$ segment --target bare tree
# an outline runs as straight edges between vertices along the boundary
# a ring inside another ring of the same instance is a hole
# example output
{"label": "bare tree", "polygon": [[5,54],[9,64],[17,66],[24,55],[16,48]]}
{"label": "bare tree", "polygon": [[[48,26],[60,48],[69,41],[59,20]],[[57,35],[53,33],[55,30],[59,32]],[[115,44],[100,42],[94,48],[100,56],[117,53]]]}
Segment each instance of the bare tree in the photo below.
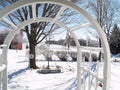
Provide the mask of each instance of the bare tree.
{"label": "bare tree", "polygon": [[[116,22],[116,18],[118,13],[117,10],[120,8],[118,7],[119,5],[117,7],[117,1],[115,0],[89,0],[89,6],[88,10],[89,8],[92,12],[92,14],[93,14],[100,25],[101,27],[104,31],[107,37],[107,38],[109,42],[110,36],[110,34],[113,26]],[[97,35],[97,37],[99,41],[99,47],[101,47],[101,41],[99,37]],[[101,51],[99,55],[99,61],[101,58]],[[91,32],[90,32],[90,33],[94,34]]]}
{"label": "bare tree", "polygon": [[[36,69],[38,68],[36,64],[36,59],[35,61],[36,57],[35,50],[36,45],[40,43],[51,33],[55,30],[56,26],[53,22],[52,24],[48,22],[36,22],[35,23],[31,23],[31,24],[26,26],[21,30],[24,31],[26,34],[28,39],[29,45],[29,51],[30,57],[29,62],[30,68]],[[20,23],[33,17],[32,8],[32,6],[30,5],[28,6],[22,7],[13,12],[9,14],[7,18],[11,21],[16,25],[19,23]],[[57,14],[61,7],[62,6],[54,4],[48,3],[40,3],[42,4],[37,4],[36,7],[36,13],[37,17],[47,17],[54,18]],[[17,0],[1,0],[0,3],[0,8],[3,8],[13,3],[19,1]],[[66,9],[64,15],[69,16],[69,17],[64,17],[64,19],[61,15],[61,19],[66,20],[70,18],[70,15],[71,16],[75,14],[75,13],[71,11],[67,12],[67,11]],[[73,0],[73,2],[77,2],[79,0]]]}
{"label": "bare tree", "polygon": [[117,17],[116,19],[118,12],[119,8],[120,9],[117,5],[118,1],[114,0],[89,0],[89,6],[90,8],[88,9],[92,10],[93,13],[91,14],[95,14],[94,15],[96,19],[100,25],[101,27],[104,31],[105,32],[108,39],[109,41],[109,38],[112,28],[117,21]]}

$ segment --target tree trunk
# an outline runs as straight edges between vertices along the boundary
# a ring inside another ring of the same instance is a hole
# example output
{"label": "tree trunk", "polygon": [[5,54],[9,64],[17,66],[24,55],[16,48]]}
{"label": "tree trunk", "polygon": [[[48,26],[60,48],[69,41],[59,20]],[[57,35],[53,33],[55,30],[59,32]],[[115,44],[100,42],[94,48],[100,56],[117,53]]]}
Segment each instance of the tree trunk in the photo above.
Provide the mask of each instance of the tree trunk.
{"label": "tree trunk", "polygon": [[28,49],[30,49],[29,56],[30,54],[29,59],[30,60],[29,63],[30,68],[35,69],[37,69],[38,68],[36,64],[36,55],[35,51],[36,41],[36,31],[35,30],[31,30],[31,33],[29,41],[30,48]]}
{"label": "tree trunk", "polygon": [[29,56],[30,54],[29,61],[30,59],[29,64],[30,68],[35,69],[37,69],[38,68],[36,64],[36,60],[35,51],[35,47],[34,43],[30,43],[30,49]]}

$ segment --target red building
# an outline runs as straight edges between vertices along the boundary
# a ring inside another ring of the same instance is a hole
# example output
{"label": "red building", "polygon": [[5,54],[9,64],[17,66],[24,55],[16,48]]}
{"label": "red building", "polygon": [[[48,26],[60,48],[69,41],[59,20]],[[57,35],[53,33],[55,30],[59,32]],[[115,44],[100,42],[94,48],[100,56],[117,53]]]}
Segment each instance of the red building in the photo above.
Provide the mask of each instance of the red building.
{"label": "red building", "polygon": [[[11,49],[16,49],[21,50],[22,48],[23,36],[23,32],[21,30],[18,34],[17,33],[11,43],[10,48]],[[0,44],[4,44],[3,43],[5,39],[8,34],[8,32],[6,33],[0,33]]]}

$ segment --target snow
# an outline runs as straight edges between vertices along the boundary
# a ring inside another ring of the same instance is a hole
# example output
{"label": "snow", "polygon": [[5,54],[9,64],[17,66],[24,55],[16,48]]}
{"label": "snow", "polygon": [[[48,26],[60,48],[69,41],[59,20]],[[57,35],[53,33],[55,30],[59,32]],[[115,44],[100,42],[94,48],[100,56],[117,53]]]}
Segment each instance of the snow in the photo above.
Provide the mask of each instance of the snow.
{"label": "snow", "polygon": [[[57,65],[62,67],[62,73],[52,74],[43,74],[37,73],[37,70],[32,70],[28,68],[28,60],[26,56],[26,51],[24,50],[19,51],[13,50],[9,50],[8,53],[8,90],[76,90],[77,84],[76,77],[77,73],[76,69],[77,67],[77,63],[75,62],[69,62],[51,61],[50,64],[52,66]],[[110,90],[119,90],[120,86],[120,73],[119,71],[120,67],[120,63],[118,62],[114,62],[112,63],[111,64],[111,79]],[[47,65],[47,61],[37,61],[37,65],[40,67],[44,66],[42,65]],[[104,64],[100,63],[100,70],[102,70],[103,65]],[[96,89],[91,89],[94,90]],[[102,87],[98,87],[100,88]],[[99,90],[101,89],[97,89]]]}
{"label": "snow", "polygon": [[58,56],[54,54],[53,54],[51,58],[53,59],[51,60],[57,60],[55,61],[60,60]]}
{"label": "snow", "polygon": [[38,55],[36,57],[37,60],[46,60],[45,56],[42,54]]}
{"label": "snow", "polygon": [[72,56],[71,58],[70,54],[68,54],[65,56],[67,61],[72,61]]}

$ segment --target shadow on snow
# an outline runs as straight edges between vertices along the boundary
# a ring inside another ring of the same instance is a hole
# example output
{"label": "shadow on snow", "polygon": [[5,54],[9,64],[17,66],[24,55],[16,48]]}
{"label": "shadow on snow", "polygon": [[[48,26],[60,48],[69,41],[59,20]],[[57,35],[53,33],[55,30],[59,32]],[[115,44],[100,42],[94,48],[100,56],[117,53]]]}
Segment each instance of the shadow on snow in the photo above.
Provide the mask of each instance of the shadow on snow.
{"label": "shadow on snow", "polygon": [[21,69],[12,73],[8,75],[8,82],[12,79],[16,77],[20,74],[29,69],[29,67],[25,67],[27,68]]}

